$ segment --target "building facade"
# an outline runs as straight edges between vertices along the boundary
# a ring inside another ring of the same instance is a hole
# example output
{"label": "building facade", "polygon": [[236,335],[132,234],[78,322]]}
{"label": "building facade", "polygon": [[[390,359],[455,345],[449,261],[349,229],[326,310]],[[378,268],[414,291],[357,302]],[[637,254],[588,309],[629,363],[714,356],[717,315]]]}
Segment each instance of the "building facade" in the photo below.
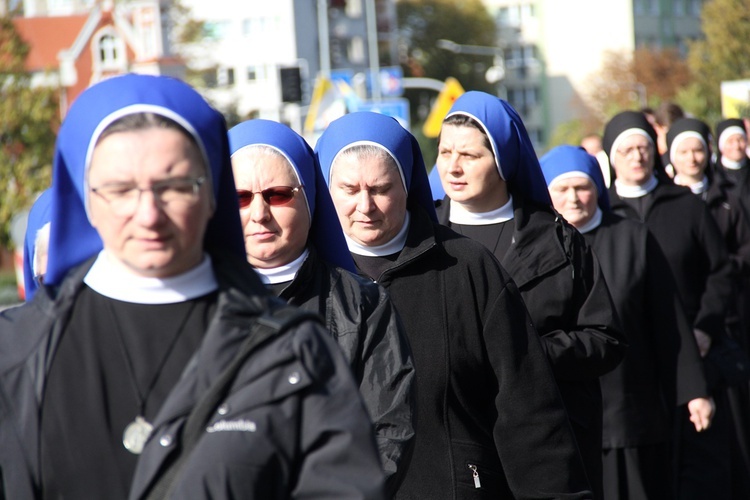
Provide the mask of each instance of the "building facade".
{"label": "building facade", "polygon": [[[499,43],[505,50],[506,77],[503,84],[508,100],[521,114],[538,149],[544,150],[554,130],[561,125],[592,111],[592,78],[596,78],[608,50],[629,53],[640,47],[664,48],[675,47],[685,55],[689,41],[701,37],[700,13],[704,0],[609,0],[605,2],[592,0],[482,0],[497,21]],[[619,86],[629,86],[645,100],[644,89],[633,82],[607,82]]]}

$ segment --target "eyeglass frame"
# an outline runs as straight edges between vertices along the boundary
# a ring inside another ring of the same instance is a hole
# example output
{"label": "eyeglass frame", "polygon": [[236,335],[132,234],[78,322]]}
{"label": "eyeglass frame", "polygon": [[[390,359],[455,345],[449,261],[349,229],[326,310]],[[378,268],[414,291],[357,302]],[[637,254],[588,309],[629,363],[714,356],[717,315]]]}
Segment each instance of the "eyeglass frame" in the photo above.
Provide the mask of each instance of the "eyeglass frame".
{"label": "eyeglass frame", "polygon": [[636,150],[638,151],[642,157],[653,154],[654,145],[649,143],[648,145],[642,147],[640,146],[632,146],[628,148],[624,151],[618,148],[615,152],[625,158],[630,158]]}
{"label": "eyeglass frame", "polygon": [[[256,194],[260,194],[266,204],[270,206],[285,206],[292,202],[298,193],[302,191],[302,186],[290,187],[292,186],[272,186],[260,191],[236,190],[240,208],[246,208],[251,204]],[[279,189],[288,189],[292,193],[289,199],[280,203],[271,203],[266,194],[267,192]],[[242,203],[243,196],[240,195],[250,195],[250,200],[246,203]]]}
{"label": "eyeglass frame", "polygon": [[132,209],[126,210],[118,210],[112,207],[112,203],[124,202],[129,195],[124,194],[113,199],[104,194],[101,190],[108,187],[115,188],[118,186],[125,188],[129,186],[127,183],[115,183],[105,184],[98,187],[92,187],[88,190],[97,195],[108,204],[117,215],[124,216],[130,215],[136,212],[142,194],[147,191],[150,191],[156,204],[161,208],[165,207],[170,203],[162,200],[156,192],[159,188],[169,189],[169,183],[173,183],[176,181],[189,181],[192,186],[192,191],[191,198],[184,201],[189,201],[190,206],[197,201],[200,188],[207,179],[206,175],[198,177],[177,177],[154,182],[150,187],[142,188],[134,184],[123,192],[128,193],[138,190],[138,195],[132,199],[133,204]]}

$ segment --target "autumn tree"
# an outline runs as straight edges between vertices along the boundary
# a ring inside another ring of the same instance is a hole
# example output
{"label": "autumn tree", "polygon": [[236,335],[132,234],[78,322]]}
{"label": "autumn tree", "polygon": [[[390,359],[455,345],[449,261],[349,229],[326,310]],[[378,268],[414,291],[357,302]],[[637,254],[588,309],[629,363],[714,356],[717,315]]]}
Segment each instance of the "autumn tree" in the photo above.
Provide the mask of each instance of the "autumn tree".
{"label": "autumn tree", "polygon": [[691,109],[692,112],[712,124],[721,117],[720,86],[722,81],[750,79],[750,53],[746,45],[750,37],[750,0],[709,0],[704,4],[701,17],[704,39],[691,43],[688,61],[695,82],[685,93],[685,99],[691,98],[697,109]]}
{"label": "autumn tree", "polygon": [[9,225],[13,215],[28,208],[38,194],[50,185],[52,162],[56,132],[59,122],[59,110],[57,89],[46,87],[31,87],[31,77],[26,71],[24,65],[29,49],[16,30],[11,18],[0,16],[0,122],[2,126],[0,133],[0,190],[3,194],[0,198],[0,245],[6,247],[10,242]]}

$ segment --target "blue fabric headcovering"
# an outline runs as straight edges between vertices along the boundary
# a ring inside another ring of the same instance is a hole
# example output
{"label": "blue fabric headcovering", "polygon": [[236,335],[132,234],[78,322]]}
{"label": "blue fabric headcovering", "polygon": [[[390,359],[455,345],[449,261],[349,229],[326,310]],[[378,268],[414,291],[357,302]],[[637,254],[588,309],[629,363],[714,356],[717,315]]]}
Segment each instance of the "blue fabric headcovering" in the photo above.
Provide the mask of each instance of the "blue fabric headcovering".
{"label": "blue fabric headcovering", "polygon": [[409,203],[416,203],[425,210],[433,221],[438,222],[422,154],[417,141],[411,133],[405,129],[392,117],[372,112],[355,112],[343,116],[332,122],[324,132],[316,145],[315,152],[327,183],[330,183],[330,172],[332,164],[338,154],[352,144],[369,143],[379,145],[387,150],[400,166],[406,187]]}
{"label": "blue fabric headcovering", "polygon": [[428,175],[428,178],[434,201],[441,200],[445,197],[445,191],[442,184],[436,164],[432,169]]}
{"label": "blue fabric headcovering", "polygon": [[582,147],[569,145],[563,145],[554,148],[540,159],[541,168],[548,185],[559,176],[566,173],[573,172],[582,172],[592,179],[598,194],[597,203],[600,209],[604,211],[610,211],[609,198],[599,163],[595,157],[587,153]]}
{"label": "blue fabric headcovering", "polygon": [[34,274],[33,266],[36,236],[38,231],[51,220],[51,207],[52,199],[51,190],[47,189],[41,193],[30,209],[28,217],[26,233],[25,232],[23,263],[25,301],[31,301],[38,287]]}
{"label": "blue fabric headcovering", "polygon": [[552,205],[535,151],[524,125],[518,114],[506,101],[487,93],[476,91],[470,91],[460,96],[455,102],[445,118],[458,114],[469,116],[480,124],[489,138],[500,175],[507,183],[510,194],[545,205]]}
{"label": "blue fabric headcovering", "polygon": [[307,203],[311,216],[311,225],[308,240],[312,243],[323,260],[353,272],[357,271],[348,248],[325,180],[312,150],[305,140],[290,128],[282,124],[267,120],[257,119],[241,123],[229,130],[230,154],[234,155],[238,150],[251,145],[263,145],[273,148],[285,156],[301,180]]}
{"label": "blue fabric headcovering", "polygon": [[102,241],[88,220],[86,208],[87,193],[86,177],[91,155],[101,132],[110,124],[121,117],[142,112],[149,112],[172,119],[192,134],[204,157],[211,175],[213,193],[216,203],[214,214],[208,225],[203,247],[223,248],[244,258],[244,242],[230,160],[225,122],[223,116],[209,105],[197,92],[184,82],[168,77],[130,74],[105,80],[89,88],[78,97],[66,116],[58,135],[53,166],[53,193],[50,250],[45,284],[57,285],[70,269],[98,253],[102,248]]}

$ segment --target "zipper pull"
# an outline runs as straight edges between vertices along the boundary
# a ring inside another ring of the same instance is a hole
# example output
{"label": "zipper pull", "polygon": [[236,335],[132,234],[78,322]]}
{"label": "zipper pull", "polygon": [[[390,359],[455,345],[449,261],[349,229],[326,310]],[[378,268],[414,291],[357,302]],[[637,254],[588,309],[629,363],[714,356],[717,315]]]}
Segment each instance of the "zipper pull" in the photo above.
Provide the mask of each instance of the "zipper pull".
{"label": "zipper pull", "polygon": [[481,488],[481,484],[478,471],[476,465],[469,464],[468,466],[472,471],[472,475],[474,482],[475,489],[477,489]]}

